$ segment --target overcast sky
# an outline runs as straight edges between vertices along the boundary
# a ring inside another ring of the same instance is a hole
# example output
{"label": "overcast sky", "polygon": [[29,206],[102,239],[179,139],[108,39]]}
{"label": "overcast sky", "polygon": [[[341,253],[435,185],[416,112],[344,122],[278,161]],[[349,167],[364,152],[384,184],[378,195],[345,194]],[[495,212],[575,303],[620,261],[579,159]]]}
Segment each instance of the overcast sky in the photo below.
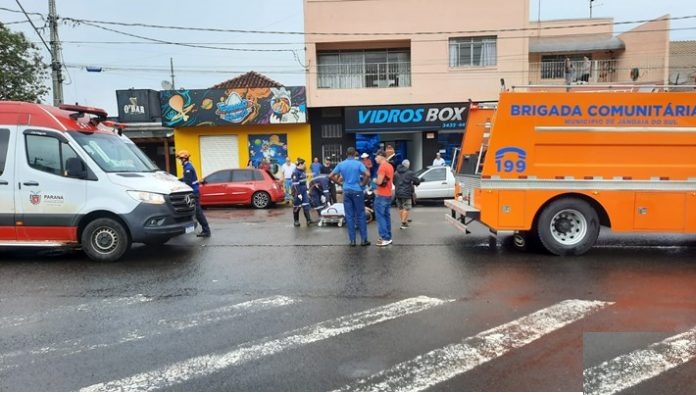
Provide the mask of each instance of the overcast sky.
{"label": "overcast sky", "polygon": [[[266,49],[274,52],[247,52],[149,43],[144,40],[80,23],[62,24],[58,27],[63,46],[64,63],[69,66],[64,87],[65,102],[86,104],[104,108],[116,116],[115,90],[132,88],[162,89],[162,82],[171,80],[169,66],[173,57],[176,88],[206,88],[250,70],[258,71],[285,85],[305,85],[303,36],[296,34],[258,34],[215,32],[202,32],[109,25],[100,25],[121,32],[166,41],[239,49]],[[303,0],[226,0],[187,2],[164,0],[57,0],[57,13],[62,18],[208,28],[294,32],[303,31]],[[696,0],[595,0],[593,4],[593,17],[613,17],[616,22],[651,19],[667,14],[676,17],[696,15]],[[529,20],[536,21],[540,15],[541,20],[589,17],[589,0],[530,0]],[[23,14],[0,9],[0,20],[12,30],[24,32],[31,41],[36,42],[48,64],[51,56],[28,23],[13,23],[25,20]],[[696,40],[696,18],[672,22],[671,40]],[[19,0],[26,11],[46,15],[48,11],[48,0]],[[20,10],[15,0],[0,0],[0,8]],[[30,15],[39,29],[45,26],[45,19],[38,15]],[[87,72],[85,65],[102,67],[102,73]],[[620,25],[615,28],[616,33],[629,29],[633,25]],[[41,29],[44,40],[49,41],[49,29]],[[44,101],[52,102],[49,95]],[[467,27],[464,18],[461,26]]]}

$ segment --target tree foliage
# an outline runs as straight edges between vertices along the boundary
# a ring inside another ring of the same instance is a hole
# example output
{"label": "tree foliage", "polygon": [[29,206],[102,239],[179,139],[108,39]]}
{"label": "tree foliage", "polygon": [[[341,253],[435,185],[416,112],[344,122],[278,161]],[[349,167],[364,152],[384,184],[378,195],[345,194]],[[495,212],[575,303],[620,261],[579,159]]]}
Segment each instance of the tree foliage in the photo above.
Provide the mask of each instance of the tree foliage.
{"label": "tree foliage", "polygon": [[49,92],[46,84],[47,74],[47,65],[43,63],[37,47],[28,41],[22,33],[13,33],[0,22],[0,100],[11,100],[33,102],[37,102]]}

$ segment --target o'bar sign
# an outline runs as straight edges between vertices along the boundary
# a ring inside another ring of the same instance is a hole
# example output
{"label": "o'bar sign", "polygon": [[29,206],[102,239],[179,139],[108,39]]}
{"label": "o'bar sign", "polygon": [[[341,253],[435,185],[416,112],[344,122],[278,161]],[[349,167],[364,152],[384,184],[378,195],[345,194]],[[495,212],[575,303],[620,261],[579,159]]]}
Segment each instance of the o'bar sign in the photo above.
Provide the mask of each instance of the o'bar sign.
{"label": "o'bar sign", "polygon": [[151,122],[161,117],[159,92],[147,89],[130,89],[128,90],[117,90],[116,92],[119,117],[119,121],[124,122]]}
{"label": "o'bar sign", "polygon": [[355,132],[382,131],[397,130],[401,131],[410,130],[418,130],[465,129],[469,106],[469,103],[444,103],[442,104],[404,105],[388,106],[356,107],[349,107],[345,109],[345,130]]}

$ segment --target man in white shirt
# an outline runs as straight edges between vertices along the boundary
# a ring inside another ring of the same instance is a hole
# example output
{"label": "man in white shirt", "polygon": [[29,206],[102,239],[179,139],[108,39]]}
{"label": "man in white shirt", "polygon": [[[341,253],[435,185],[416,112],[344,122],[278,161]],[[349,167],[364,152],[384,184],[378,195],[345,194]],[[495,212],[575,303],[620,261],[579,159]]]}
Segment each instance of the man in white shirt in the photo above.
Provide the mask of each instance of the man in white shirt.
{"label": "man in white shirt", "polygon": [[432,166],[445,166],[445,161],[441,156],[439,152],[435,154],[437,155],[436,156],[432,163]]}
{"label": "man in white shirt", "polygon": [[286,157],[286,161],[281,167],[283,174],[284,178],[285,194],[285,198],[286,202],[292,202],[291,190],[292,186],[292,175],[296,169],[296,165],[292,161],[290,157]]}

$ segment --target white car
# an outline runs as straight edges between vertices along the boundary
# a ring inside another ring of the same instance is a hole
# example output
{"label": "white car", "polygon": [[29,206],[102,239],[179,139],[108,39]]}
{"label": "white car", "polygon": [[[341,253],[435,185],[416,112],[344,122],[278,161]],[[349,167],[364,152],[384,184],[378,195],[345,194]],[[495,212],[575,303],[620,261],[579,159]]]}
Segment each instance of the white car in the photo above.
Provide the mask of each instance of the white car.
{"label": "white car", "polygon": [[451,168],[446,166],[430,166],[416,172],[415,175],[421,179],[420,185],[415,187],[415,196],[417,200],[434,199],[451,199],[454,197],[455,183],[455,177]]}

